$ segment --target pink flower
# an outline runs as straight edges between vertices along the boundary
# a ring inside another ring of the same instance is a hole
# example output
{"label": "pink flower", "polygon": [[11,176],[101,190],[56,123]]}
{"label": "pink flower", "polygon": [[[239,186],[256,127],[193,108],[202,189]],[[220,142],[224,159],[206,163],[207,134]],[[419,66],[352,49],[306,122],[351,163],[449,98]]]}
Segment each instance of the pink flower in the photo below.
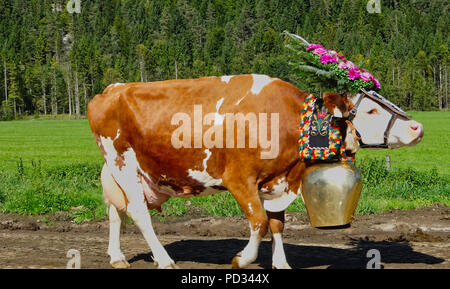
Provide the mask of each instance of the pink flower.
{"label": "pink flower", "polygon": [[354,65],[355,64],[350,61],[347,61],[346,64],[348,68],[356,68],[356,66]]}
{"label": "pink flower", "polygon": [[314,50],[313,54],[320,55],[321,55],[327,52],[327,50],[323,48],[318,48]]}
{"label": "pink flower", "polygon": [[372,79],[373,79],[373,76],[368,72],[363,72],[360,76],[360,77],[363,81],[368,82]]}
{"label": "pink flower", "polygon": [[330,63],[332,62],[336,63],[338,62],[337,58],[328,54],[323,54],[320,58],[321,63],[324,64]]}
{"label": "pink flower", "polygon": [[345,62],[339,62],[338,67],[340,69],[347,69],[348,68]]}
{"label": "pink flower", "polygon": [[342,60],[347,61],[347,59],[344,59],[346,58],[342,55],[339,54],[336,56]]}
{"label": "pink flower", "polygon": [[319,44],[311,44],[307,49],[308,52],[312,50],[314,50],[318,48],[323,48],[323,46]]}
{"label": "pink flower", "polygon": [[331,55],[338,56],[338,53],[337,52],[333,50],[329,50],[328,53]]}
{"label": "pink flower", "polygon": [[370,79],[374,84],[377,89],[381,88],[380,87],[380,84],[378,80],[376,79],[371,75],[370,74]]}
{"label": "pink flower", "polygon": [[380,84],[378,80],[374,78],[372,80],[374,83],[376,88],[379,89],[380,89]]}
{"label": "pink flower", "polygon": [[355,69],[357,68],[351,68],[348,72],[349,80],[354,80],[359,78],[360,76],[360,72]]}

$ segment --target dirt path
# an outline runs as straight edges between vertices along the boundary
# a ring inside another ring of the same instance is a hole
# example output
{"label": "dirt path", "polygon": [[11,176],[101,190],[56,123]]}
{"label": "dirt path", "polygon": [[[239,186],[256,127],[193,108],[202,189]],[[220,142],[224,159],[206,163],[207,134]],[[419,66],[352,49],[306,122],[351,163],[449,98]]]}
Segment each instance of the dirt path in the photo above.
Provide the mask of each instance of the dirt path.
{"label": "dirt path", "polygon": [[[435,206],[431,208],[407,211],[393,211],[379,215],[357,216],[350,228],[335,230],[321,230],[310,227],[306,214],[288,214],[286,231],[284,236],[286,256],[292,268],[365,268],[369,259],[366,255],[369,249],[376,249],[380,252],[382,268],[450,268],[450,207]],[[70,248],[80,251],[82,268],[109,268],[109,260],[106,254],[108,243],[108,222],[90,222],[82,224],[72,224],[63,213],[48,217],[50,221],[42,222],[39,217],[25,217],[9,215],[0,215],[0,268],[65,268],[69,258],[65,256]],[[171,256],[181,268],[230,268],[230,262],[234,255],[247,244],[248,224],[246,220],[233,218],[201,218],[167,223],[155,222],[155,229],[161,241]],[[134,225],[128,225],[121,239],[123,251],[133,268],[155,268],[148,247],[140,233]],[[259,258],[249,268],[271,268],[271,245],[269,234],[261,244]]]}

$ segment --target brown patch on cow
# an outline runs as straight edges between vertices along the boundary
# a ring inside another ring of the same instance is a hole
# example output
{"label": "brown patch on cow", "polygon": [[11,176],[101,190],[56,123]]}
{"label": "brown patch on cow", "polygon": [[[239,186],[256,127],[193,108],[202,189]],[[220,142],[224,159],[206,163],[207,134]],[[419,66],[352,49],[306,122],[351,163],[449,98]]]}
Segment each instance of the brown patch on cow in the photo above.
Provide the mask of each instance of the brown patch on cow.
{"label": "brown patch on cow", "polygon": [[343,96],[343,100],[345,105],[347,109],[347,111],[351,111],[353,109],[354,105],[350,98],[349,99],[347,94],[344,94]]}
{"label": "brown patch on cow", "polygon": [[323,97],[324,103],[330,113],[333,113],[336,107],[343,113],[347,112],[350,110],[348,108],[350,103],[346,95],[340,95],[340,94],[327,92],[323,94]]}
{"label": "brown patch on cow", "polygon": [[115,159],[115,165],[120,169],[118,170],[122,170],[122,169],[125,165],[125,161],[123,155],[117,155],[117,157]]}
{"label": "brown patch on cow", "polygon": [[106,152],[102,143],[99,135],[95,134],[94,133],[94,137],[96,141],[96,142],[98,145],[101,152],[104,157],[106,157]]}
{"label": "brown patch on cow", "polygon": [[267,213],[269,220],[269,224],[272,234],[280,233],[281,234],[282,233],[284,229],[284,225],[285,217],[284,211],[278,212],[271,212],[267,211]]}
{"label": "brown patch on cow", "polygon": [[289,186],[289,190],[296,193],[298,192],[301,184],[301,182],[299,182],[306,167],[305,163],[300,161],[296,161],[292,166],[289,171],[287,177],[287,181]]}

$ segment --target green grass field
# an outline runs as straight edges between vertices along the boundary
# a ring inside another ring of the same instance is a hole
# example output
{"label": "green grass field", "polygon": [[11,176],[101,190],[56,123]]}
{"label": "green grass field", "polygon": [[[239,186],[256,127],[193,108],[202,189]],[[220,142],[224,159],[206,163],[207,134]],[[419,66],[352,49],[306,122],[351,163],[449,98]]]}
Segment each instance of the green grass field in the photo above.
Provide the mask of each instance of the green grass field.
{"label": "green grass field", "polygon": [[[86,119],[57,119],[34,119],[20,121],[0,122],[0,211],[24,214],[44,214],[59,211],[66,211],[71,213],[75,221],[104,218],[106,213],[101,194],[99,175],[103,160],[92,136]],[[448,153],[450,146],[450,112],[412,112],[413,117],[424,124],[425,134],[423,141],[419,145],[394,150],[360,151],[357,156],[357,166],[362,172],[365,184],[357,211],[362,214],[375,213],[397,208],[402,209],[410,209],[440,203],[450,206],[450,157]],[[162,218],[169,216],[179,216],[193,210],[206,215],[223,216],[242,215],[241,210],[229,193],[224,193],[205,197],[186,199],[173,198],[163,205],[163,214],[152,212]],[[306,211],[300,197],[289,207],[289,211]],[[385,168],[384,158],[387,153],[392,157],[392,170],[388,172]],[[80,210],[75,211],[70,208],[82,206]]]}

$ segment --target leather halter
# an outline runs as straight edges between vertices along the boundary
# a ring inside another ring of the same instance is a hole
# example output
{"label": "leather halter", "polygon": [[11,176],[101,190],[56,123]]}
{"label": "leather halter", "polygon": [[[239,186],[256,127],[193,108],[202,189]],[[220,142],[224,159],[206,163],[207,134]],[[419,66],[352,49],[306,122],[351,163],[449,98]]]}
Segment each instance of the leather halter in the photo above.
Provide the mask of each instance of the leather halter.
{"label": "leather halter", "polygon": [[356,134],[359,139],[360,148],[389,148],[388,141],[390,133],[394,123],[400,115],[401,116],[409,119],[411,116],[390,102],[380,95],[373,91],[368,92],[363,89],[360,90],[364,93],[359,96],[359,97],[351,111],[349,112],[348,121],[352,122],[356,115],[359,106],[363,98],[367,97],[375,101],[382,106],[387,109],[391,112],[391,117],[385,130],[384,135],[384,142],[380,144],[367,144],[363,143],[360,133],[353,127]]}

